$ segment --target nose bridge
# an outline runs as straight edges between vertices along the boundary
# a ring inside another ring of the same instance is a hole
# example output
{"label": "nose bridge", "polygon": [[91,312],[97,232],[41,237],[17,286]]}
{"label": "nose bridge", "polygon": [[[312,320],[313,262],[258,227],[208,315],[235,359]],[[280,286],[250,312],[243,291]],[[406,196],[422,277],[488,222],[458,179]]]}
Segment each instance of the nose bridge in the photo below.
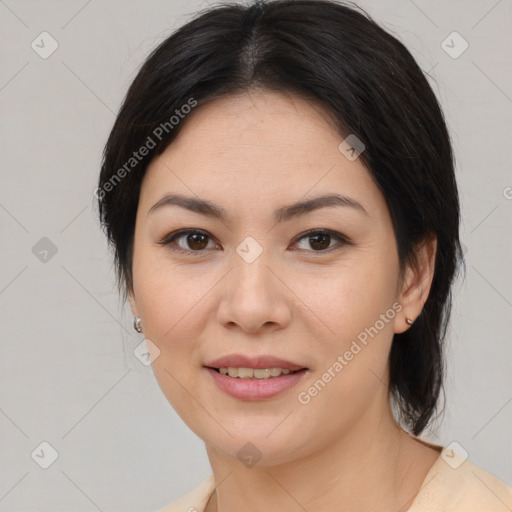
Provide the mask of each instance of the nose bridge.
{"label": "nose bridge", "polygon": [[284,292],[285,288],[277,277],[271,249],[262,245],[251,237],[247,237],[237,247],[234,255],[233,268],[229,275],[222,293],[219,309],[219,320],[224,323],[236,323],[245,330],[255,331],[268,322],[282,324],[290,318],[289,310]]}
{"label": "nose bridge", "polygon": [[[235,277],[241,290],[244,295],[249,294],[256,294],[260,296],[270,293],[276,284],[271,281],[275,278],[270,270],[272,266],[272,252],[268,244],[264,246],[264,240],[258,242],[255,238],[248,236],[237,246],[236,250]],[[268,300],[269,296],[264,299]]]}

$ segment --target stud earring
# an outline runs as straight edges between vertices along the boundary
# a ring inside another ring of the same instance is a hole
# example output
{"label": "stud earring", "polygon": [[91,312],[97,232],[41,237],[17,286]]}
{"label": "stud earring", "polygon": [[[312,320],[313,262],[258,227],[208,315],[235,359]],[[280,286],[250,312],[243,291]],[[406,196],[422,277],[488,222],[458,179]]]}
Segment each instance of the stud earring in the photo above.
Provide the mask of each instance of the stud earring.
{"label": "stud earring", "polygon": [[407,324],[412,325],[413,325],[414,321],[411,319],[406,317],[406,320]]}
{"label": "stud earring", "polygon": [[139,316],[135,317],[134,318],[134,328],[137,332],[141,333],[142,332],[141,321],[141,317],[137,317]]}

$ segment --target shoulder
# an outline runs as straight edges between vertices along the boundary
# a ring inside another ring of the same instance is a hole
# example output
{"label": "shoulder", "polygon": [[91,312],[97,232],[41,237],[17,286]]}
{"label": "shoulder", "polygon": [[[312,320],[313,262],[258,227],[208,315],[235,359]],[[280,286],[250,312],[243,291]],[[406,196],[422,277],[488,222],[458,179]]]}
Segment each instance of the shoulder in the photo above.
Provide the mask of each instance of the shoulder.
{"label": "shoulder", "polygon": [[210,476],[186,494],[167,506],[157,512],[203,512],[209,498],[214,491],[215,487],[213,473]]}
{"label": "shoulder", "polygon": [[512,489],[496,477],[475,465],[452,450],[444,448],[439,458],[427,475],[417,496],[408,512],[431,512],[435,511],[458,512],[505,512],[512,509]]}

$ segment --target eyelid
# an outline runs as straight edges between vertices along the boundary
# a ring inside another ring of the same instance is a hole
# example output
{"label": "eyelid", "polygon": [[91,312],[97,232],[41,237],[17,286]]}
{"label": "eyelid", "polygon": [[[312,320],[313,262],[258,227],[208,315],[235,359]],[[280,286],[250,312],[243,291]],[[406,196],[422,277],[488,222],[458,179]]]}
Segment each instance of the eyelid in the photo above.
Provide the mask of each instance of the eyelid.
{"label": "eyelid", "polygon": [[[178,230],[167,235],[162,239],[156,242],[161,245],[167,246],[172,250],[176,252],[198,256],[202,255],[208,251],[205,249],[197,251],[187,250],[177,246],[171,246],[175,241],[183,236],[190,234],[201,234],[209,238],[210,240],[215,241],[214,237],[206,231],[196,228],[188,228],[184,229]],[[338,244],[330,248],[321,251],[305,250],[307,252],[319,255],[330,253],[341,248],[345,245],[352,245],[351,240],[346,236],[336,231],[324,228],[313,228],[296,236],[292,243],[295,244],[305,238],[314,236],[318,234],[326,234],[331,236],[331,238],[338,240]],[[299,251],[303,251],[301,248]]]}

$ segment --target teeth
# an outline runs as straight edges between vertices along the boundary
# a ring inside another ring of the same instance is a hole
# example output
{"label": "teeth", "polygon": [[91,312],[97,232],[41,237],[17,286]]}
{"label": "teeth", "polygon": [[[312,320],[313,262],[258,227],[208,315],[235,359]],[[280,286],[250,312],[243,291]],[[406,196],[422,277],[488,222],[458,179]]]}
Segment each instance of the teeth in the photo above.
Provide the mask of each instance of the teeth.
{"label": "teeth", "polygon": [[223,375],[229,375],[229,377],[246,379],[250,378],[263,379],[267,379],[273,377],[277,377],[283,374],[286,375],[292,372],[288,369],[276,368],[257,369],[247,368],[239,368],[229,367],[227,368],[223,367],[219,368],[219,372]]}

